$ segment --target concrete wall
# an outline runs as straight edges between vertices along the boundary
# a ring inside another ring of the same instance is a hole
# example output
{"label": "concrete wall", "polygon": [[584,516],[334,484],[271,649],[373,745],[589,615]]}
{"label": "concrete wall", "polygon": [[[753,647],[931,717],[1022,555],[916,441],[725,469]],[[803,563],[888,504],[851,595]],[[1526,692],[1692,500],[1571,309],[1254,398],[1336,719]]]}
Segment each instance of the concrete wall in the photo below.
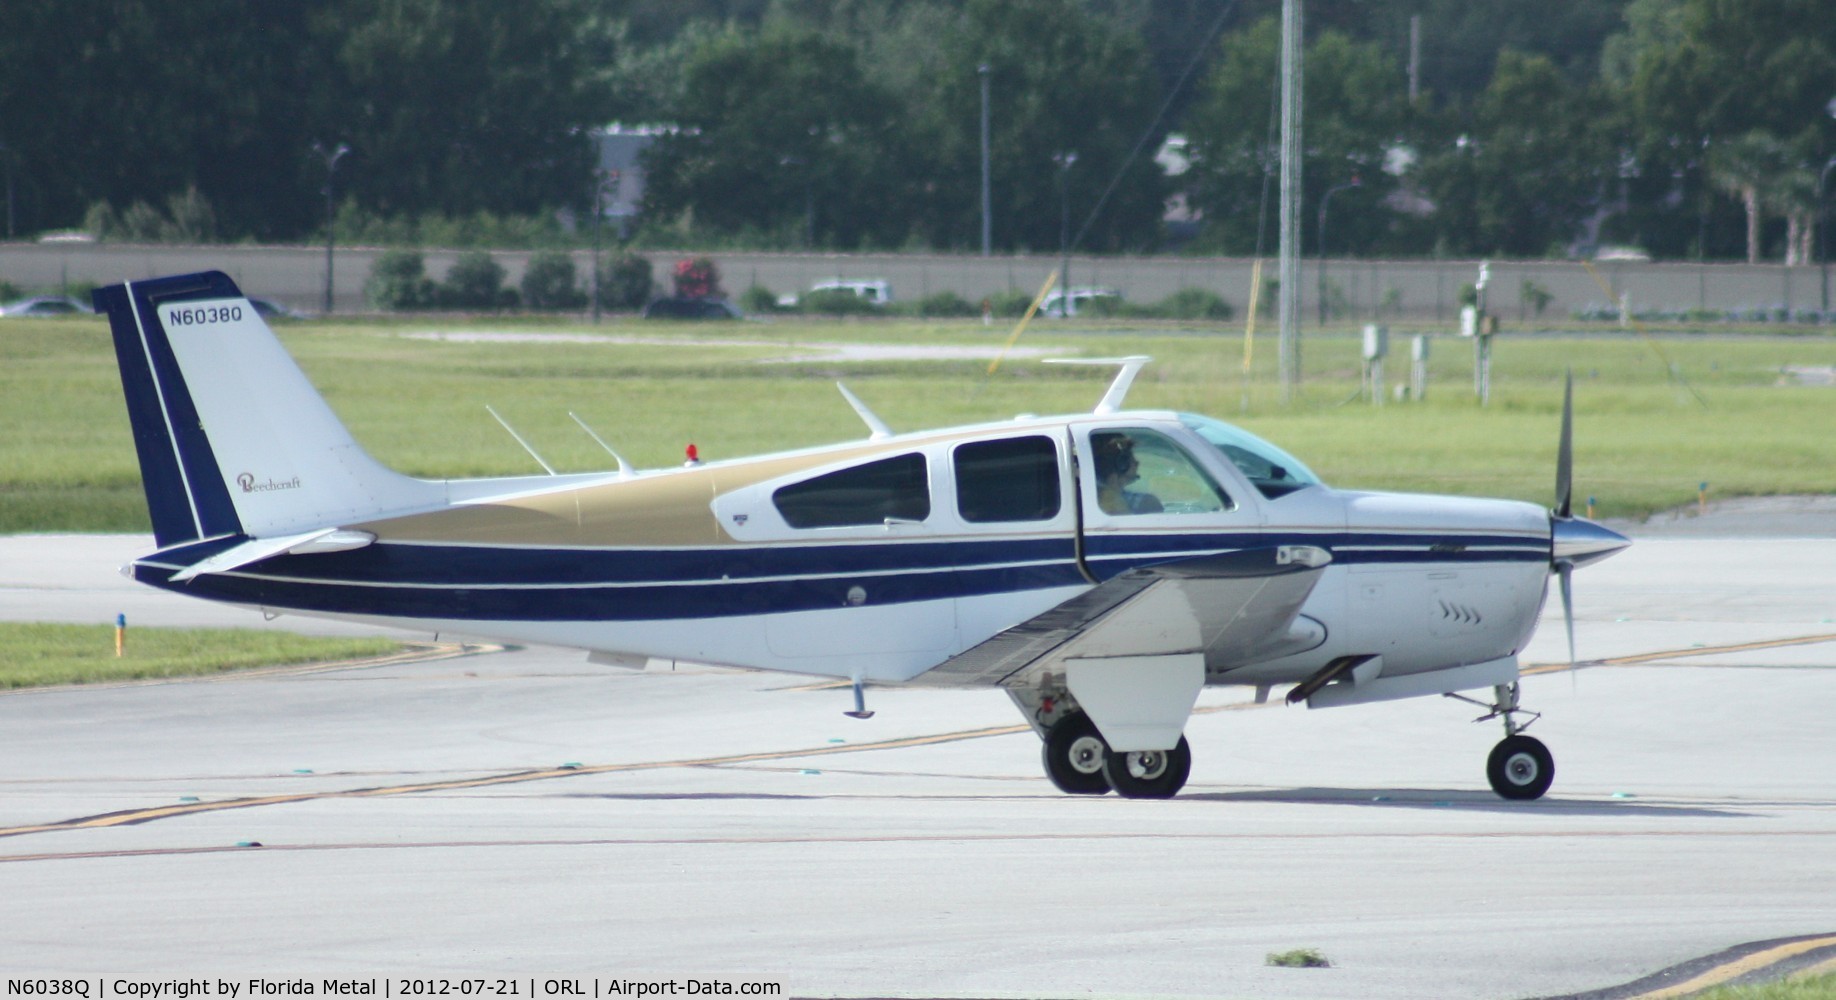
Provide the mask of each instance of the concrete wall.
{"label": "concrete wall", "polygon": [[[1613,262],[1596,265],[1615,293],[1609,296],[1579,263],[1558,261],[1498,261],[1492,263],[1488,306],[1509,327],[1535,326],[1535,314],[1523,295],[1527,280],[1552,294],[1545,316],[1564,320],[1577,308],[1606,306],[1624,291],[1634,309],[1742,309],[1782,307],[1794,311],[1827,309],[1823,269],[1815,266]],[[0,278],[30,289],[54,289],[65,283],[109,283],[212,268],[226,271],[247,291],[316,313],[322,304],[325,275],[324,248],[223,246],[194,247],[0,243]],[[910,299],[949,289],[972,301],[1002,290],[1034,292],[1059,260],[1054,256],[962,256],[911,254],[714,253],[727,291],[735,296],[754,283],[780,293],[799,291],[826,277],[881,278],[891,282],[896,299]],[[1329,300],[1346,304],[1345,318],[1383,317],[1424,326],[1457,323],[1457,293],[1477,277],[1477,261],[1395,261],[1326,260]],[[1242,310],[1248,302],[1252,262],[1239,258],[1139,257],[1072,257],[1071,284],[1111,286],[1133,301],[1154,302],[1184,287],[1208,288]],[[335,253],[334,298],[339,312],[364,311],[362,287],[378,249],[339,248]],[[1306,260],[1302,269],[1303,318],[1309,324],[1317,318],[1320,261]],[[512,284],[520,280],[528,252],[497,252]],[[456,251],[427,251],[428,272],[439,278],[459,255]],[[647,251],[661,284],[682,252]],[[587,273],[590,251],[575,252],[583,278]],[[1262,272],[1272,278],[1275,262],[1267,261]]]}

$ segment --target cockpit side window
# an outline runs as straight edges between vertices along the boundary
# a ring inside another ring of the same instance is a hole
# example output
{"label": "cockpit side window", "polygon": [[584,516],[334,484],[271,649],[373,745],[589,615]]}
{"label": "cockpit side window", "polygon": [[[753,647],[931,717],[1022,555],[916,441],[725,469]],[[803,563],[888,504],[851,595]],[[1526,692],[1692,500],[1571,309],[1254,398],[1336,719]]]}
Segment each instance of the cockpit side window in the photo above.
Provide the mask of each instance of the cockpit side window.
{"label": "cockpit side window", "polygon": [[1089,435],[1099,510],[1108,515],[1211,513],[1236,509],[1230,497],[1178,443],[1162,433],[1144,427],[1094,430]]}
{"label": "cockpit side window", "polygon": [[777,489],[773,494],[773,502],[785,522],[793,528],[821,528],[885,524],[889,520],[924,521],[931,513],[927,463],[923,454],[908,454],[847,468]]}
{"label": "cockpit side window", "polygon": [[1024,522],[1052,520],[1061,509],[1059,452],[1050,437],[1032,436],[966,443],[956,448],[954,458],[958,511],[966,523]]}

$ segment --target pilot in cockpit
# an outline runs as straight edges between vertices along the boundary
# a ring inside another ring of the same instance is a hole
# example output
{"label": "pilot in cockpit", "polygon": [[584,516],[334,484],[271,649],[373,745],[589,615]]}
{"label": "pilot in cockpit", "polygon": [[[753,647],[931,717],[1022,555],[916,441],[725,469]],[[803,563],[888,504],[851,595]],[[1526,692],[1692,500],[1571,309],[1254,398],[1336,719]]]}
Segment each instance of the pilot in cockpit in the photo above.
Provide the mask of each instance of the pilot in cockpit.
{"label": "pilot in cockpit", "polygon": [[1135,442],[1128,434],[1117,432],[1099,432],[1091,435],[1097,481],[1098,506],[1106,514],[1117,515],[1159,513],[1163,511],[1163,504],[1154,494],[1130,490],[1129,486],[1139,479],[1139,464],[1134,454]]}

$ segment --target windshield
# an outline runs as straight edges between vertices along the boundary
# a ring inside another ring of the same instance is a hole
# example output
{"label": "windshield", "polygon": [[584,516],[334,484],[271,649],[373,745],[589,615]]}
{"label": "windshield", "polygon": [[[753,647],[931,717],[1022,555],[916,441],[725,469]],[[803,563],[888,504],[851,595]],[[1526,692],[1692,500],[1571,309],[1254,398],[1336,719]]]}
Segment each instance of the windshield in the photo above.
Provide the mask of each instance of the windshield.
{"label": "windshield", "polygon": [[1322,485],[1321,480],[1300,461],[1276,446],[1242,429],[1215,419],[1195,414],[1180,414],[1182,423],[1195,432],[1238,468],[1264,496],[1273,499],[1312,485]]}

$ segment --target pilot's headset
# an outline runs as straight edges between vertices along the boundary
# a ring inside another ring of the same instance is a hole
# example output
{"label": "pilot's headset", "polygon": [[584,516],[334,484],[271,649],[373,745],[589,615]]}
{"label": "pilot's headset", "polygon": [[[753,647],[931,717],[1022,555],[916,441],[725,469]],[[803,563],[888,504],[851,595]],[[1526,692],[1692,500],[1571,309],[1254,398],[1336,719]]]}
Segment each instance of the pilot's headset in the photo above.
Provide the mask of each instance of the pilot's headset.
{"label": "pilot's headset", "polygon": [[1093,436],[1095,470],[1099,480],[1126,475],[1133,455],[1134,443],[1127,435],[1116,433]]}

